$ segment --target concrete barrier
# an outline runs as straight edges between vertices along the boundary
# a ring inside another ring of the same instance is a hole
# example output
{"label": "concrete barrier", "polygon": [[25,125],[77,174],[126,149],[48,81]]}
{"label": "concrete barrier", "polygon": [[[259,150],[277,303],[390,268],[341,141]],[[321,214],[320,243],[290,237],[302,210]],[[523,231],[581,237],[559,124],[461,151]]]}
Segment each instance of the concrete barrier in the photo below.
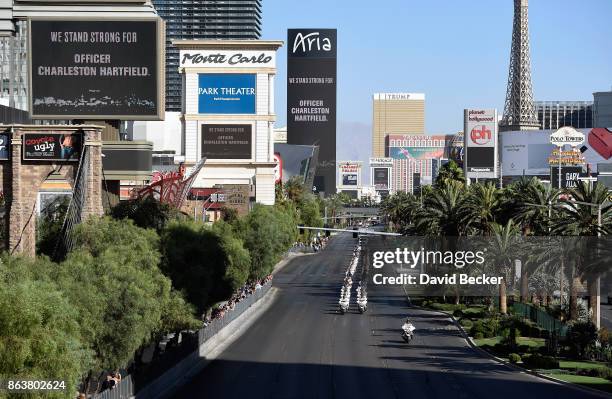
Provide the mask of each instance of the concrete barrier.
{"label": "concrete barrier", "polygon": [[203,343],[200,347],[145,387],[139,390],[133,398],[140,399],[164,399],[170,397],[176,390],[189,381],[245,332],[273,303],[277,295],[277,288],[271,287],[261,300],[256,302],[214,336]]}

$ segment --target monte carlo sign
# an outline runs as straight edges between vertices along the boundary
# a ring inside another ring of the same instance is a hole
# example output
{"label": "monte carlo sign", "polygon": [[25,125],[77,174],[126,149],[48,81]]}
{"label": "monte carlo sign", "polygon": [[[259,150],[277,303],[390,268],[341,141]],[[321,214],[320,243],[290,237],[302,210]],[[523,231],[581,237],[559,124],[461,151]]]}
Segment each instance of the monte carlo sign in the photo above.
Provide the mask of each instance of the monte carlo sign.
{"label": "monte carlo sign", "polygon": [[276,64],[276,51],[266,50],[222,50],[212,49],[210,50],[180,50],[180,67],[213,68],[225,67],[238,68],[257,68],[261,67],[274,68]]}

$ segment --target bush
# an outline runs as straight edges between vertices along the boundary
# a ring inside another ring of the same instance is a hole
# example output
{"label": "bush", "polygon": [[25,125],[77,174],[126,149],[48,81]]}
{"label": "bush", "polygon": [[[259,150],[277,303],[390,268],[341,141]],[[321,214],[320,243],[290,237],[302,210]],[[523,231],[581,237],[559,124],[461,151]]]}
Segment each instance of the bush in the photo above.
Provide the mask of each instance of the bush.
{"label": "bush", "polygon": [[474,334],[473,335],[475,339],[483,339],[484,337],[483,333],[481,332],[477,332]]}
{"label": "bush", "polygon": [[453,311],[453,315],[455,318],[460,319],[463,317],[464,317],[464,313],[461,309],[457,309]]}
{"label": "bush", "polygon": [[251,261],[249,279],[257,279],[262,278],[271,273],[275,264],[279,261],[283,253],[288,250],[297,238],[297,222],[295,211],[289,206],[268,206],[256,204],[248,215],[233,226],[239,237],[243,240],[245,248],[250,252]]}
{"label": "bush", "polygon": [[159,234],[169,221],[178,217],[179,211],[168,204],[161,203],[152,197],[145,197],[121,202],[111,209],[111,214],[114,219],[131,219],[139,227],[149,229],[155,229]]}
{"label": "bush", "polygon": [[76,249],[68,255],[66,260],[49,272],[60,286],[67,297],[78,309],[76,320],[87,343],[95,353],[95,369],[114,369],[124,367],[139,347],[150,342],[155,335],[197,326],[198,322],[193,316],[191,308],[183,301],[180,295],[172,290],[171,282],[159,269],[160,255],[157,248],[158,238],[156,232],[136,227],[131,220],[89,219],[75,230]]}
{"label": "bush", "polygon": [[492,318],[488,319],[478,320],[474,322],[472,327],[470,331],[470,334],[475,337],[477,333],[481,333],[484,337],[488,338],[495,337],[499,328],[499,320]]}
{"label": "bush", "polygon": [[465,329],[469,331],[472,327],[473,326],[473,322],[469,319],[464,318],[459,321],[459,324]]}
{"label": "bush", "polygon": [[231,228],[226,223],[222,222],[217,226],[210,228],[201,223],[186,220],[170,222],[162,234],[161,244],[162,252],[162,269],[166,275],[170,277],[174,286],[185,293],[187,300],[195,306],[201,315],[207,308],[217,302],[228,298],[234,290],[244,284],[249,273],[250,263],[249,255],[243,246],[242,241],[235,237]]}
{"label": "bush", "polygon": [[550,356],[545,356],[538,353],[533,354],[528,356],[524,356],[522,360],[524,364],[528,367],[532,369],[559,369],[559,360],[554,357]]}
{"label": "bush", "polygon": [[594,346],[598,337],[596,325],[589,321],[584,322],[575,322],[570,327],[568,335],[568,339],[571,348],[575,355],[580,358],[584,357],[588,349]]}
{"label": "bush", "polygon": [[509,362],[513,364],[515,364],[521,361],[521,357],[519,354],[515,353],[510,353],[508,357],[509,357]]}
{"label": "bush", "polygon": [[[59,380],[66,380],[67,392],[75,392],[79,382],[92,364],[93,354],[82,336],[78,320],[79,313],[75,304],[66,297],[55,283],[46,279],[40,279],[26,270],[44,266],[48,262],[44,259],[34,260],[4,256],[0,265],[0,378],[26,377],[30,379]],[[66,393],[45,393],[46,398],[66,397]],[[25,394],[13,394],[17,397],[35,397]],[[18,273],[19,279],[14,278]]]}

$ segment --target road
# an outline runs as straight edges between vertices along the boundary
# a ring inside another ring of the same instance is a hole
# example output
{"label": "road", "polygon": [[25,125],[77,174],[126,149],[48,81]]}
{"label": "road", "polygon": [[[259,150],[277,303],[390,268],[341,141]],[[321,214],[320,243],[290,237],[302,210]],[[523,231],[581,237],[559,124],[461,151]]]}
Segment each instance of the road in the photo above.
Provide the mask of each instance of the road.
{"label": "road", "polygon": [[[353,298],[351,314],[337,314],[337,303],[342,279],[356,241],[349,233],[332,238],[327,248],[319,254],[295,258],[274,277],[274,285],[280,290],[277,299],[246,333],[230,346],[214,361],[176,394],[175,398],[351,398],[476,398],[515,399],[519,398],[558,399],[578,398],[585,399],[601,397],[515,371],[497,363],[470,348],[449,319],[441,315],[408,307],[401,288],[386,286],[369,286],[369,310],[365,315],[357,314]],[[417,328],[415,340],[408,346],[400,338],[399,328],[405,316],[411,317]]]}

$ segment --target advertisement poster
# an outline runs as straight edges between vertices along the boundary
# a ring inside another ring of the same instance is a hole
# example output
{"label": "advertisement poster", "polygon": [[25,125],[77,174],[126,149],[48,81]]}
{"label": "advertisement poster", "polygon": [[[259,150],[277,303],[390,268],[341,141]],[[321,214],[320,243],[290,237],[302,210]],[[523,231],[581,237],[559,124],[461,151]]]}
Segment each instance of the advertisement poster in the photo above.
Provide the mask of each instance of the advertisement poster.
{"label": "advertisement poster", "polygon": [[444,148],[434,147],[389,147],[389,156],[394,159],[438,159],[444,157]]}
{"label": "advertisement poster", "polygon": [[198,112],[201,114],[255,114],[256,110],[256,74],[198,74]]}
{"label": "advertisement poster", "polygon": [[288,144],[309,145],[320,145],[319,156],[319,161],[315,178],[318,191],[332,192],[336,186],[336,176],[334,168],[336,157],[336,87],[337,65],[337,33],[335,29],[289,29],[287,44],[287,114]]}
{"label": "advertisement poster", "polygon": [[497,141],[498,129],[497,110],[493,109],[466,109],[464,112],[464,138],[465,142],[464,167],[468,177],[473,178],[495,178],[497,175]]}
{"label": "advertisement poster", "polygon": [[373,182],[376,190],[389,190],[389,168],[373,168]]}
{"label": "advertisement poster", "polygon": [[[550,142],[550,137],[554,130],[539,130],[535,131],[509,131],[500,133],[500,152],[503,175],[508,176],[537,175],[544,176],[550,173],[549,157],[556,146]],[[612,164],[612,131],[604,128],[595,128],[591,129],[578,129],[585,137],[585,141],[576,147],[584,158],[585,163],[589,165],[593,172],[599,172],[599,165]]]}
{"label": "advertisement poster", "polygon": [[342,184],[345,186],[357,186],[358,184],[358,174],[349,173],[347,174],[343,174],[342,177]]}
{"label": "advertisement poster", "polygon": [[49,133],[45,134],[23,134],[23,160],[65,161],[79,161],[82,147],[82,134],[73,133],[71,134],[64,134]]}
{"label": "advertisement poster", "polygon": [[161,120],[164,109],[163,88],[164,83],[163,70],[164,50],[160,41],[163,26],[160,19],[138,20],[106,20],[102,21],[70,19],[45,20],[33,19],[30,25],[30,87],[31,113],[33,118],[60,119],[81,118],[139,120]]}
{"label": "advertisement poster", "polygon": [[[586,173],[583,173],[583,168],[580,166],[561,166],[561,188],[566,189],[570,189],[577,188],[580,181],[580,177],[586,177]],[[551,173],[551,185],[555,188],[559,188],[559,167],[550,167]]]}
{"label": "advertisement poster", "polygon": [[202,157],[209,159],[252,159],[252,125],[248,124],[225,124],[221,125],[213,124],[203,124],[201,128],[202,134]]}
{"label": "advertisement poster", "polygon": [[9,158],[9,146],[10,142],[9,135],[7,134],[0,134],[0,160],[8,160]]}

